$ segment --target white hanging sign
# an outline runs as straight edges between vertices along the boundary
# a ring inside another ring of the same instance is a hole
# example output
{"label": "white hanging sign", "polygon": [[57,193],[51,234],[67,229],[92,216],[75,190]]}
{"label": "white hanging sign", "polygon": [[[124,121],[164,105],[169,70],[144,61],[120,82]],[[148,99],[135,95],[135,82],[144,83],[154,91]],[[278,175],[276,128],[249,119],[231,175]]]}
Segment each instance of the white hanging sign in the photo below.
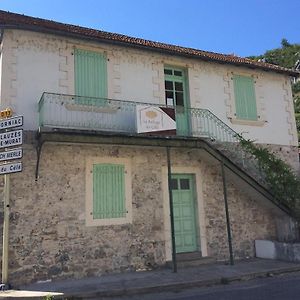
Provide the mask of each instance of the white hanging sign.
{"label": "white hanging sign", "polygon": [[173,108],[168,108],[155,106],[143,105],[137,105],[136,108],[137,132],[140,133],[169,132],[168,133],[176,134],[176,130],[175,113]]}

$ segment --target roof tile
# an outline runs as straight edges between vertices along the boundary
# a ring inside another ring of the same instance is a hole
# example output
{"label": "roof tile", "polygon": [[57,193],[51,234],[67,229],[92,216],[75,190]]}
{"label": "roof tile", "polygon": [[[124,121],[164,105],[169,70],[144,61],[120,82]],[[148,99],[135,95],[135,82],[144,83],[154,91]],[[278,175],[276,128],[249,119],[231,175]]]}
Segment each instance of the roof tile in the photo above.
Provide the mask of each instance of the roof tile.
{"label": "roof tile", "polygon": [[0,28],[12,28],[32,30],[37,31],[41,31],[63,35],[71,35],[74,37],[92,39],[98,41],[106,41],[118,43],[133,47],[140,47],[158,51],[167,52],[173,54],[192,57],[222,63],[227,63],[235,65],[241,65],[252,68],[257,68],[269,71],[273,71],[281,73],[285,73],[292,76],[299,76],[299,72],[268,63],[260,62],[245,58],[229,54],[223,54],[211,52],[190,48],[167,44],[128,36],[120,34],[112,33],[79,26],[62,23],[54,21],[8,12],[0,10]]}

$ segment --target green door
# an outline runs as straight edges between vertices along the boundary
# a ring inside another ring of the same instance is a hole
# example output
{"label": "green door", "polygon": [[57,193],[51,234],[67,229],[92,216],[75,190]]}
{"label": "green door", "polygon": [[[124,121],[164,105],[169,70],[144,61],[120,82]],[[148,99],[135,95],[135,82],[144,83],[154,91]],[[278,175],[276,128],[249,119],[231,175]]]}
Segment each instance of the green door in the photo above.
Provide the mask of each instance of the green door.
{"label": "green door", "polygon": [[189,128],[188,107],[187,92],[185,71],[181,69],[177,69],[169,67],[165,67],[164,71],[165,77],[165,95],[166,105],[170,106],[173,105],[176,107],[176,124],[177,134],[185,136],[189,135]]}
{"label": "green door", "polygon": [[171,185],[172,189],[173,203],[175,235],[176,251],[178,253],[189,252],[193,252],[198,251],[197,239],[196,220],[195,197],[195,191],[194,176],[191,174],[172,174]]}

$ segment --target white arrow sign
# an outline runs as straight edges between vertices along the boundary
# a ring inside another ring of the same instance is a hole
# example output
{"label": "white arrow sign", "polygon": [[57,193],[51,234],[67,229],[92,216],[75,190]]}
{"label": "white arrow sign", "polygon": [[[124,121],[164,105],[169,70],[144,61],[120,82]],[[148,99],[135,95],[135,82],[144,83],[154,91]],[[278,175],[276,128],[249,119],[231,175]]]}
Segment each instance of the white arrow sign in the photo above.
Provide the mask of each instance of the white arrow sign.
{"label": "white arrow sign", "polygon": [[9,119],[0,120],[0,130],[11,128],[18,127],[23,125],[23,116],[15,116],[17,117],[7,118]]}
{"label": "white arrow sign", "polygon": [[14,163],[8,164],[0,165],[0,174],[6,174],[20,172],[22,171],[22,163],[20,162],[16,162],[18,163]]}
{"label": "white arrow sign", "polygon": [[2,133],[0,135],[0,148],[10,147],[12,146],[21,145],[23,141],[22,138],[23,137],[22,130],[15,130],[17,131],[13,131]]}
{"label": "white arrow sign", "polygon": [[0,152],[0,161],[6,161],[11,160],[18,159],[22,158],[23,153],[23,149],[22,148],[19,148],[15,149],[3,152]]}

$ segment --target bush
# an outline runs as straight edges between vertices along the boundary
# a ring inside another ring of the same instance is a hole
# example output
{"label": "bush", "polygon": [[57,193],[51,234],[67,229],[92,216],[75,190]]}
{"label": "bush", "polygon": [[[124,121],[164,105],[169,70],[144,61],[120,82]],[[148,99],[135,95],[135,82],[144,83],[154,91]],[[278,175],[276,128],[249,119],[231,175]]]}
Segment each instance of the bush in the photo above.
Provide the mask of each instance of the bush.
{"label": "bush", "polygon": [[256,145],[252,141],[241,138],[240,143],[243,149],[247,152],[253,155],[257,160],[260,168],[263,172],[265,176],[265,179],[275,199],[280,203],[284,205],[290,209],[293,213],[294,217],[300,220],[300,180],[287,164],[282,160],[278,158],[272,153],[267,149],[261,146]]}

